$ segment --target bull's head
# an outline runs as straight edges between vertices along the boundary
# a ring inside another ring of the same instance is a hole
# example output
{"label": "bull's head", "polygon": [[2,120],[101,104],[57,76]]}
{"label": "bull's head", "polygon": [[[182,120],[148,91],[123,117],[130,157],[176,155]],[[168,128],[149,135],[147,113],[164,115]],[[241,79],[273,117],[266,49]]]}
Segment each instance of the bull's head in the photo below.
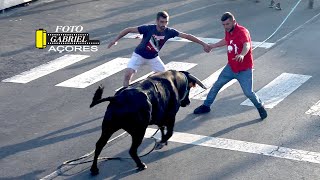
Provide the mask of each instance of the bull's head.
{"label": "bull's head", "polygon": [[181,107],[185,107],[190,104],[189,93],[191,88],[196,86],[196,84],[197,84],[204,89],[207,89],[207,87],[196,77],[188,72],[184,71],[179,71],[181,72],[185,75],[186,83],[187,84],[186,88],[184,92],[184,94],[180,100],[180,105]]}

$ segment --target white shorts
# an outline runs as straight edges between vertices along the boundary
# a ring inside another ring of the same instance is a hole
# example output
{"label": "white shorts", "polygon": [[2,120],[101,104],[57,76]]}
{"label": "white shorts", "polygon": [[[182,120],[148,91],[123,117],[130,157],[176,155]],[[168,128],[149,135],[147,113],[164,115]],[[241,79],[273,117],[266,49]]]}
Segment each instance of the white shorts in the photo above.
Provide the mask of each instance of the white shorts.
{"label": "white shorts", "polygon": [[152,59],[146,59],[141,56],[138,54],[134,52],[133,52],[132,56],[128,63],[127,68],[130,68],[136,71],[137,71],[140,66],[147,64],[152,68],[152,71],[157,72],[164,72],[166,69],[164,64],[158,55],[157,57],[156,57]]}

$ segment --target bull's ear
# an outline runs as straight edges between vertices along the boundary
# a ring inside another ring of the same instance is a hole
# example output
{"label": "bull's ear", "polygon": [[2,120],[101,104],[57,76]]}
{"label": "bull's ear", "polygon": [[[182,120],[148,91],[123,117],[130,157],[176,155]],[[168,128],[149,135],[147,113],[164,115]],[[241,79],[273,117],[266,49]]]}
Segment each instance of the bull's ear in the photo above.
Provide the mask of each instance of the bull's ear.
{"label": "bull's ear", "polygon": [[207,89],[207,87],[196,77],[191,74],[188,74],[189,78],[196,82],[196,84],[197,84],[204,89]]}

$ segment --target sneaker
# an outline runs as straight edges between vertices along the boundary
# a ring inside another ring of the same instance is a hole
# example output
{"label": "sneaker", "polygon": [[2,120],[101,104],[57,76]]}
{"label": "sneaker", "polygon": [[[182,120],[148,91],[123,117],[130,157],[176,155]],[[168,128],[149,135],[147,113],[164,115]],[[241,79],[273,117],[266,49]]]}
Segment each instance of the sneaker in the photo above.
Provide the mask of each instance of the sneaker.
{"label": "sneaker", "polygon": [[257,108],[261,118],[261,120],[265,119],[267,116],[267,112],[264,107],[265,106],[261,106],[263,107]]}
{"label": "sneaker", "polygon": [[273,8],[275,4],[274,0],[271,0],[269,7],[269,8]]}
{"label": "sneaker", "polygon": [[282,10],[280,6],[280,3],[277,3],[275,7],[276,10]]}
{"label": "sneaker", "polygon": [[314,0],[309,0],[309,4],[308,7],[309,9],[313,9]]}
{"label": "sneaker", "polygon": [[200,106],[194,110],[194,114],[200,114],[207,113],[211,111],[210,107],[206,106],[207,105],[202,105]]}

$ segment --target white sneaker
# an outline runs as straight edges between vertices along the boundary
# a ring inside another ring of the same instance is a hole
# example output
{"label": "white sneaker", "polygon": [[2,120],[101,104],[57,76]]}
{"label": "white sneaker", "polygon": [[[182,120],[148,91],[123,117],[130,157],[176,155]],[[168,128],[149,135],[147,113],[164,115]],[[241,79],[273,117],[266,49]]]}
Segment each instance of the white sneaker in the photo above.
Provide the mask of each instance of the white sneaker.
{"label": "white sneaker", "polygon": [[276,10],[282,10],[280,6],[280,3],[277,3],[275,7]]}

